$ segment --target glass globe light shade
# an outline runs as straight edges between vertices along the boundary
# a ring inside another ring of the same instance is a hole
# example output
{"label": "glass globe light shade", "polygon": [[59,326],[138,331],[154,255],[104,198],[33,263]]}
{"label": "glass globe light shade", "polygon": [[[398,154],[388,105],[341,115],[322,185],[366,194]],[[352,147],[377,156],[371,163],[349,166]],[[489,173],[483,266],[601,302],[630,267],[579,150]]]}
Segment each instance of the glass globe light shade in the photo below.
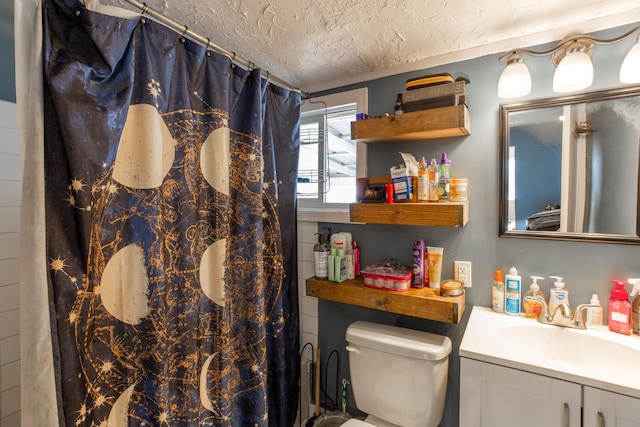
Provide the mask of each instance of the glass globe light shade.
{"label": "glass globe light shade", "polygon": [[[498,84],[498,96],[501,98],[514,98],[524,96],[529,94],[531,90],[531,76],[529,71],[525,64],[522,61],[522,56],[518,54],[513,54],[509,59],[506,66],[501,75]],[[512,59],[515,55],[519,55],[517,59]]]}
{"label": "glass globe light shade", "polygon": [[571,92],[587,88],[593,83],[593,65],[588,54],[578,50],[569,51],[565,57],[559,63],[553,77],[553,90],[556,92]]}
{"label": "glass globe light shade", "polygon": [[640,36],[638,42],[632,48],[628,53],[625,58],[621,66],[620,73],[620,83],[640,83]]}

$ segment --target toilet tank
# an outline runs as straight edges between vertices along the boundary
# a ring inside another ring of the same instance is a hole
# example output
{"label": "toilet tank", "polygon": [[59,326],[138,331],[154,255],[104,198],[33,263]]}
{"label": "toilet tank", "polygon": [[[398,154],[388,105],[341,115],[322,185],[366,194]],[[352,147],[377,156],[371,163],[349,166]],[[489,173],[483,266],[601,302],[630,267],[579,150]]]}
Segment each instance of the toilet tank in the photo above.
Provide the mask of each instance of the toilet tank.
{"label": "toilet tank", "polygon": [[442,419],[447,385],[449,355],[452,347],[451,341],[448,337],[421,331],[361,321],[350,324],[346,332],[347,347],[352,388],[357,408],[366,413],[389,423],[405,427],[436,427]]}

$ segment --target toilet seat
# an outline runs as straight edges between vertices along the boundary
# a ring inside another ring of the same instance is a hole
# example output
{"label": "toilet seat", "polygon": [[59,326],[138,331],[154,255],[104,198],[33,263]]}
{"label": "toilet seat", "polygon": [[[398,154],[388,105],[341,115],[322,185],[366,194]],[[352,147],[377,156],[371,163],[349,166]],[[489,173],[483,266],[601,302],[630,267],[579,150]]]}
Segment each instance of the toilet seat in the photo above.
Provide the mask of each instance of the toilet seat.
{"label": "toilet seat", "polygon": [[346,423],[342,424],[342,427],[374,427],[373,425],[357,419],[354,418],[349,420]]}

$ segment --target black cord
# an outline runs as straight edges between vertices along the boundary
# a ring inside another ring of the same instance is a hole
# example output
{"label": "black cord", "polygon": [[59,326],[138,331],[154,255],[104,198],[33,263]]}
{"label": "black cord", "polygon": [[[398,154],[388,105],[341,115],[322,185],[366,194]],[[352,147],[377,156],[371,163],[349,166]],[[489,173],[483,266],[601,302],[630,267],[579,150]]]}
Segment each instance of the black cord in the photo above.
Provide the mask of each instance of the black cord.
{"label": "black cord", "polygon": [[[299,403],[298,407],[299,419],[299,427],[302,427],[302,421],[301,414],[302,416],[301,405],[302,402],[301,397],[301,381],[302,375],[299,376],[298,387]],[[311,342],[307,342],[302,348],[299,356],[300,366],[302,365],[302,356],[305,350],[309,345],[311,349],[311,358],[312,364],[315,362],[313,361],[314,355],[314,347],[312,343]]]}
{"label": "black cord", "polygon": [[[328,408],[332,411],[337,410],[338,394],[339,375],[340,367],[340,359],[339,354],[337,350],[333,350],[329,355],[325,366],[324,385],[322,388],[322,392],[325,397],[325,405],[323,405],[326,414],[326,409]],[[336,376],[335,391],[334,400],[332,400],[327,391],[328,370],[331,358],[335,355],[336,359]]]}

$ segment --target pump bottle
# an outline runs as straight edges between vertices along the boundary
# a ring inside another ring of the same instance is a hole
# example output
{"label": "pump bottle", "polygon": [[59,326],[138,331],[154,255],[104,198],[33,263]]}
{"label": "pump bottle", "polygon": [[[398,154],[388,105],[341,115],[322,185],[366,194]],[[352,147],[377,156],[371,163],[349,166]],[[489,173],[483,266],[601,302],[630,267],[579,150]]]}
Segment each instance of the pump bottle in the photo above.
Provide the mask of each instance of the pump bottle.
{"label": "pump bottle", "polygon": [[329,247],[324,241],[324,236],[320,233],[316,233],[318,236],[318,242],[314,246],[314,274],[317,278],[322,279],[328,279],[328,258],[330,251]]}
{"label": "pump bottle", "polygon": [[492,307],[493,311],[500,313],[504,313],[505,299],[505,292],[504,283],[502,278],[502,274],[500,270],[496,270],[494,276],[492,288]]}
{"label": "pump bottle", "polygon": [[586,321],[587,325],[592,326],[602,326],[603,322],[603,309],[600,305],[599,298],[598,300],[598,295],[594,293],[591,298],[590,304],[600,306],[598,307],[593,307],[587,308],[586,315]]}
{"label": "pump bottle", "polygon": [[629,278],[627,282],[633,285],[633,287],[630,296],[635,297],[632,302],[631,325],[631,331],[636,334],[640,334],[640,321],[639,317],[640,309],[640,278]]}
{"label": "pump bottle", "polygon": [[628,300],[628,294],[625,288],[625,281],[621,280],[613,280],[614,288],[612,291],[609,301],[609,313],[608,322],[609,330],[626,335],[630,335],[631,309],[631,304]]}
{"label": "pump bottle", "polygon": [[563,278],[558,276],[551,276],[549,277],[557,280],[554,283],[554,288],[550,289],[549,308],[549,312],[552,316],[559,304],[565,304],[569,307],[569,291],[565,287],[565,283],[562,282]]}
{"label": "pump bottle", "polygon": [[526,297],[530,296],[539,298],[546,302],[544,294],[541,292],[539,284],[537,282],[538,279],[542,280],[545,277],[537,276],[531,276],[532,282],[530,288],[525,294],[523,300],[523,306],[526,318],[538,318],[542,309],[542,303],[534,301],[527,301]]}

